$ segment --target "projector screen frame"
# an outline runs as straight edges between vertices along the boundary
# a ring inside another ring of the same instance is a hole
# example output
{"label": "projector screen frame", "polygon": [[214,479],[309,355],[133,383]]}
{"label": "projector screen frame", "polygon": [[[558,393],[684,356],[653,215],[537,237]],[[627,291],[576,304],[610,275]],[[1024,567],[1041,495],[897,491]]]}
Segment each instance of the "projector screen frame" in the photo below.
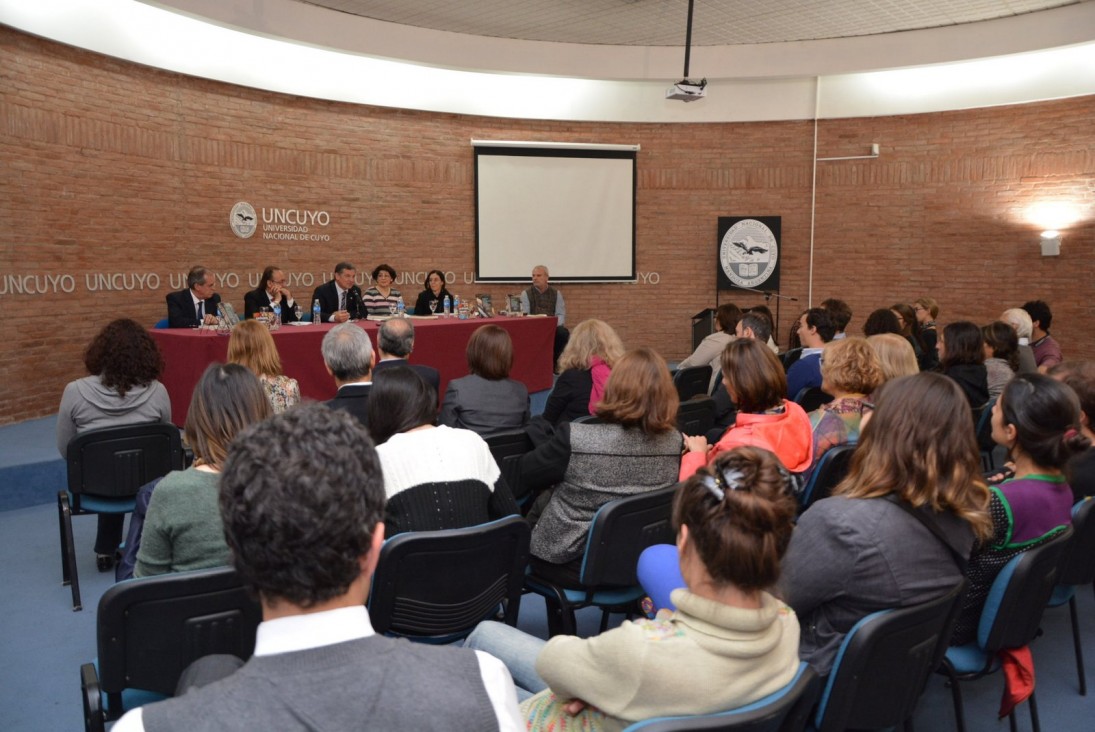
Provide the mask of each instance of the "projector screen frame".
{"label": "projector screen frame", "polygon": [[[550,272],[553,281],[571,283],[637,283],[637,153],[641,149],[639,145],[551,142],[473,140],[475,216],[475,282],[496,283],[529,282],[530,274],[522,272],[511,275],[483,275],[484,252],[481,246],[480,156],[493,156],[624,160],[630,161],[630,250],[624,254],[629,271],[625,274],[595,274],[576,275]],[[551,271],[554,263],[547,257],[541,257],[528,267],[530,273],[534,264],[545,264]]]}

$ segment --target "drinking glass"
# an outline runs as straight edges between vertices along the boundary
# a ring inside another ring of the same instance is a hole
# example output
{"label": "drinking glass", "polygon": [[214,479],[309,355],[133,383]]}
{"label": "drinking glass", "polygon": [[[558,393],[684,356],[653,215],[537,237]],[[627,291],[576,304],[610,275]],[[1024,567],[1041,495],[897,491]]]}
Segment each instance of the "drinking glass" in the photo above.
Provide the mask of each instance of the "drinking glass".
{"label": "drinking glass", "polygon": [[297,322],[301,320],[303,312],[301,306],[298,304],[296,304],[293,309],[294,314]]}
{"label": "drinking glass", "polygon": [[397,305],[395,302],[389,301],[388,305],[390,314],[393,318],[397,312]]}
{"label": "drinking glass", "polygon": [[435,314],[439,303],[438,299],[429,299],[429,306],[431,314]]}

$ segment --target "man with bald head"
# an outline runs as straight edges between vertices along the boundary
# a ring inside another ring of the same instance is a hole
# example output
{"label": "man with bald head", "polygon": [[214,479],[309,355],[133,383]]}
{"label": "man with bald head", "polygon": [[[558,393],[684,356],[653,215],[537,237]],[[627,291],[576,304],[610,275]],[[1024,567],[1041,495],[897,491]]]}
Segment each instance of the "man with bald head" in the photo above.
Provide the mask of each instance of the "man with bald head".
{"label": "man with bald head", "polygon": [[569,331],[565,326],[566,308],[562,293],[548,284],[549,275],[548,268],[544,265],[537,265],[532,270],[532,286],[521,293],[521,309],[523,313],[533,315],[548,315],[557,317],[557,325],[554,342],[553,355],[553,363],[556,361],[569,340]]}
{"label": "man with bald head", "polygon": [[433,367],[407,362],[414,348],[414,330],[410,321],[403,318],[393,318],[384,322],[378,331],[377,344],[380,358],[375,367],[376,372],[395,366],[405,366],[413,370],[421,376],[425,382],[434,388],[435,394],[439,392],[440,382],[439,372]]}

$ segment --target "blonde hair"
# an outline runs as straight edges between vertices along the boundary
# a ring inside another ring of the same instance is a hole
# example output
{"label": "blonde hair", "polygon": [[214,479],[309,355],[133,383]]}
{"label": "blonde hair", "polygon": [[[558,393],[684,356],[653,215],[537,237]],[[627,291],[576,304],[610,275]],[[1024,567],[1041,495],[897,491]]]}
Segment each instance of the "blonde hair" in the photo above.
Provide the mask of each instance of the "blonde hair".
{"label": "blonde hair", "polygon": [[232,329],[227,356],[228,362],[245,366],[258,376],[276,377],[282,374],[281,360],[274,342],[266,326],[256,320],[244,320]]}
{"label": "blonde hair", "polygon": [[559,370],[574,369],[585,370],[591,368],[591,360],[594,355],[598,356],[611,368],[624,354],[624,347],[619,337],[611,326],[598,319],[589,319],[579,323],[571,334],[569,341],[559,358]]}
{"label": "blonde hair", "polygon": [[919,373],[919,368],[913,348],[906,338],[897,334],[883,333],[867,337],[867,342],[875,352],[878,358],[883,377],[883,382],[903,376],[913,375]]}
{"label": "blonde hair", "polygon": [[882,384],[884,380],[882,369],[877,355],[864,338],[851,336],[828,343],[824,348],[821,369],[823,380],[843,391],[860,394],[870,394]]}

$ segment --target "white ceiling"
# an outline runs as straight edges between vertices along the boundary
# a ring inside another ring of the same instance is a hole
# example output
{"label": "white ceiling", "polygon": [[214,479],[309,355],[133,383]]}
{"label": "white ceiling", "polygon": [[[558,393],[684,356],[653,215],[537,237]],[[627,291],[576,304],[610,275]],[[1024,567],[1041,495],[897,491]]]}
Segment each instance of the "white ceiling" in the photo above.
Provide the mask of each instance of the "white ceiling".
{"label": "white ceiling", "polygon": [[[684,46],[688,0],[300,0],[301,2],[380,21],[426,29],[499,38],[616,46]],[[695,0],[692,45],[701,46],[756,44],[855,37],[958,25],[1018,15],[1075,4],[1084,0],[857,0]]]}

